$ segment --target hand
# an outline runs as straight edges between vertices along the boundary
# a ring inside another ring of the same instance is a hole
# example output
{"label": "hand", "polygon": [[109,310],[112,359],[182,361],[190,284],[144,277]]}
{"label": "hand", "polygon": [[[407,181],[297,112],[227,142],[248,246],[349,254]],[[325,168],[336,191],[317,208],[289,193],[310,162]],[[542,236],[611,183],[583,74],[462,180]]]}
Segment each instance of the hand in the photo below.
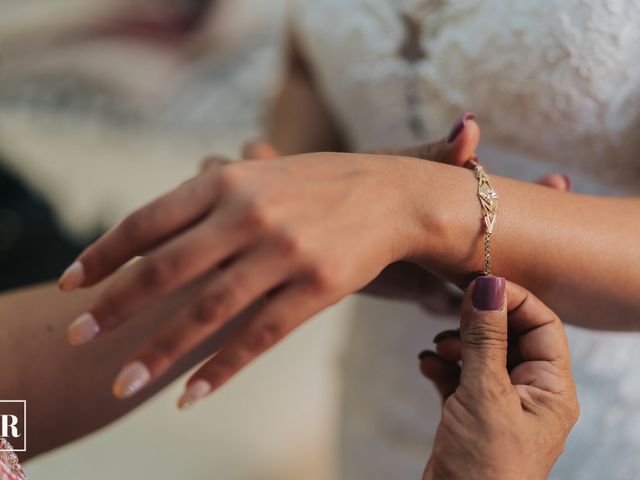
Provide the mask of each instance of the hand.
{"label": "hand", "polygon": [[[224,348],[192,377],[181,403],[186,404],[217,388],[246,364],[314,313],[369,283],[388,263],[402,256],[402,235],[396,235],[408,224],[405,213],[411,211],[397,184],[406,181],[406,173],[387,157],[356,155],[320,154],[278,159],[274,150],[255,151],[248,156],[271,158],[271,162],[229,162],[213,157],[205,161],[200,175],[135,213],[87,249],[60,279],[62,290],[94,285],[136,255],[147,255],[122,274],[69,328],[69,341],[73,344],[84,343],[119,326],[136,312],[178,288],[218,269],[217,273],[172,320],[132,356],[114,382],[114,393],[120,397],[130,396],[162,375],[176,360],[217,331],[228,326],[231,319],[253,304],[256,308],[252,316],[226,344]],[[469,158],[477,143],[478,127],[464,129],[462,119],[454,127],[455,134],[436,143],[409,150],[411,154],[428,155],[437,160]]]}
{"label": "hand", "polygon": [[507,480],[544,479],[563,450],[567,436],[577,420],[579,409],[574,382],[572,378],[568,346],[561,322],[555,314],[528,291],[499,277],[485,276],[476,279],[469,287],[464,298],[459,337],[449,332],[438,340],[437,352],[426,351],[421,354],[421,372],[434,383],[444,399],[442,418],[437,430],[432,452],[423,479]]}
{"label": "hand", "polygon": [[402,192],[403,185],[410,181],[412,167],[425,163],[411,158],[370,155],[320,153],[261,161],[215,162],[200,175],[134,213],[84,251],[60,281],[64,289],[95,284],[137,255],[146,255],[125,270],[69,328],[69,343],[81,344],[123,325],[134,313],[149,306],[162,297],[217,270],[186,306],[130,358],[114,382],[114,393],[119,397],[130,396],[162,375],[176,360],[228,324],[237,314],[253,305],[256,309],[217,354],[192,375],[182,405],[187,404],[219,387],[257,356],[316,313],[369,283],[385,266],[406,256],[408,241],[415,229],[412,204]]}
{"label": "hand", "polygon": [[[463,295],[448,287],[447,282],[414,263],[406,262],[397,262],[388,266],[360,292],[381,297],[412,301],[417,303],[427,311],[439,314],[453,314],[459,311]],[[471,113],[464,113],[454,124],[449,134],[437,142],[400,149],[383,149],[374,153],[406,156],[439,162],[462,167],[477,148],[480,138],[480,130]],[[245,144],[242,153],[243,159],[268,160],[277,158],[282,154],[270,143],[259,139]],[[551,173],[539,179],[536,183],[563,191],[570,191],[571,185],[569,177],[559,173]],[[208,159],[203,162],[203,169],[214,163],[216,159]]]}
{"label": "hand", "polygon": [[[415,263],[405,262],[395,262],[387,267],[371,282],[362,289],[362,293],[399,300],[407,300],[415,302],[428,311],[441,314],[452,314],[459,311],[462,295],[447,286],[447,282],[432,274]],[[480,130],[472,113],[464,113],[454,124],[448,135],[435,142],[404,148],[379,150],[372,153],[391,155],[397,155],[423,159],[462,167],[476,149],[480,138]],[[242,151],[242,159],[268,160],[280,157],[281,153],[270,143],[260,139],[246,143]],[[205,159],[202,165],[203,170],[216,162],[215,158]],[[558,180],[550,175],[552,181]]]}

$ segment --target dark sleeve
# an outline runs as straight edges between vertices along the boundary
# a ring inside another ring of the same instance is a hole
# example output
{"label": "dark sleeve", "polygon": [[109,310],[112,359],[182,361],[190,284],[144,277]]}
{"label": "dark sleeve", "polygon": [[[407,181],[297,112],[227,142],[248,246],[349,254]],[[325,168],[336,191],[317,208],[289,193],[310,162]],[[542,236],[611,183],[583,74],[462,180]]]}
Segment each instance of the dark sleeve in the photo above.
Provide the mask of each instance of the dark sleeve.
{"label": "dark sleeve", "polygon": [[0,156],[0,291],[27,285],[57,278],[61,272],[81,251],[83,243],[72,239],[60,226],[51,207],[43,197],[39,195],[14,173],[8,169]]}

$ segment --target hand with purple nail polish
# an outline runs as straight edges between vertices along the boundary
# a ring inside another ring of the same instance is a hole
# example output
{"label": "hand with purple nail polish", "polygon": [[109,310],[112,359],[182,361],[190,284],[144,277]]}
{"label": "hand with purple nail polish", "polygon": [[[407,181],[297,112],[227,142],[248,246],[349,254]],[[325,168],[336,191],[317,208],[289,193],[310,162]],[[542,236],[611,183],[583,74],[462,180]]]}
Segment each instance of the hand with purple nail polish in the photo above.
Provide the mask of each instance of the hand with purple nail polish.
{"label": "hand with purple nail polish", "polygon": [[442,418],[437,430],[431,454],[423,478],[427,480],[446,480],[471,479],[480,480],[545,479],[564,448],[564,444],[579,414],[575,383],[572,377],[568,345],[560,319],[537,298],[521,287],[494,276],[480,276],[469,286],[463,302],[460,330],[444,332],[436,336],[437,352],[425,351],[420,354],[420,367],[423,374],[434,383],[444,402]]}

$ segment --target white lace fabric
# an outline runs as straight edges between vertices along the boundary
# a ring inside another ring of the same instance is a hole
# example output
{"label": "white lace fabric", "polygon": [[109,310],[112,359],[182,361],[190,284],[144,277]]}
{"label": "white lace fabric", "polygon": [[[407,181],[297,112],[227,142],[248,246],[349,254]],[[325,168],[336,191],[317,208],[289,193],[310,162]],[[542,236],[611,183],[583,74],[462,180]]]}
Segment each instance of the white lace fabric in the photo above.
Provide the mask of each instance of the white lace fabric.
{"label": "white lace fabric", "polygon": [[[292,17],[295,31],[326,98],[355,149],[407,145],[444,136],[455,118],[463,111],[475,111],[482,130],[481,157],[494,173],[531,179],[560,167],[571,174],[579,191],[594,193],[640,193],[640,0],[448,0],[296,0]],[[450,326],[410,306],[363,299],[344,353],[342,477],[349,480],[418,477],[427,459],[427,450],[439,417],[439,399],[417,372],[416,353],[431,346],[432,335]],[[588,331],[567,327],[582,409],[581,419],[569,439],[566,450],[551,475],[550,479],[640,479],[640,362],[639,335]],[[408,36],[404,14],[420,26],[423,57],[411,63],[399,53]],[[416,136],[409,122],[411,108],[415,109],[426,129],[422,136]]]}
{"label": "white lace fabric", "polygon": [[[483,141],[513,148],[544,161],[561,163],[597,177],[601,182],[638,191],[640,182],[640,26],[640,2],[636,0],[529,0],[521,3],[502,0],[461,0],[438,1],[439,8],[424,9],[435,0],[297,0],[294,16],[295,27],[323,90],[356,149],[405,144],[442,136],[461,111],[475,111],[482,127]],[[426,57],[412,66],[398,53],[407,33],[400,15],[413,15],[424,31],[421,41]],[[424,139],[415,139],[407,125],[406,93],[416,71],[420,98],[418,109],[427,129]]]}

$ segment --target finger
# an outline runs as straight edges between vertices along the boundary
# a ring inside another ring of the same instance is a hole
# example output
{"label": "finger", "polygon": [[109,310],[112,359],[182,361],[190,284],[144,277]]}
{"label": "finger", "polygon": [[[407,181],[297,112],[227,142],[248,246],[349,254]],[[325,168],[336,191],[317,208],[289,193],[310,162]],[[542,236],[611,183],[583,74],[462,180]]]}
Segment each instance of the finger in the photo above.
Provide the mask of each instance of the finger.
{"label": "finger", "polygon": [[219,155],[211,155],[202,160],[200,164],[200,168],[199,170],[201,174],[212,167],[221,165],[226,163],[230,161],[229,159],[223,156]]}
{"label": "finger", "polygon": [[279,151],[270,143],[263,140],[260,139],[247,142],[243,147],[242,152],[242,159],[254,159],[258,160],[263,159],[271,159],[279,157],[280,155]]}
{"label": "finger", "polygon": [[134,313],[155,300],[174,291],[208,271],[243,248],[249,240],[248,231],[229,219],[233,216],[224,212],[218,212],[214,216],[208,217],[195,227],[164,244],[146,257],[132,266],[98,296],[93,305],[70,325],[67,332],[67,338],[70,344],[77,345],[88,342],[97,336],[114,329],[124,322]]}
{"label": "finger", "polygon": [[81,286],[88,287],[100,281],[134,257],[142,254],[199,219],[213,203],[215,196],[211,187],[212,183],[208,175],[200,175],[150,203],[130,215],[82,252],[75,262],[64,272],[59,281],[60,287],[63,291],[69,291]]}
{"label": "finger", "polygon": [[436,142],[407,148],[387,149],[380,150],[374,153],[393,155],[399,155],[430,160],[457,166],[464,166],[468,159],[473,156],[478,146],[480,138],[480,130],[478,125],[474,120],[475,116],[471,113],[465,113],[455,122],[448,136]]}
{"label": "finger", "polygon": [[537,183],[541,185],[546,186],[562,191],[571,191],[571,180],[569,176],[565,174],[555,173],[551,173],[539,179]]}
{"label": "finger", "polygon": [[[274,242],[240,256],[216,274],[208,285],[184,308],[130,358],[117,377],[113,388],[114,394],[118,397],[130,396],[158,378],[178,360],[213,334],[226,327],[229,322],[268,292],[284,281],[289,271],[284,269],[281,258],[289,252],[280,242]],[[127,374],[133,368],[131,365],[143,366],[145,382],[131,382],[131,376]]]}
{"label": "finger", "polygon": [[456,166],[464,166],[468,159],[474,155],[477,149],[480,139],[480,130],[478,125],[475,121],[475,115],[469,112],[462,114],[454,124],[446,140],[448,146],[441,161]]}
{"label": "finger", "polygon": [[506,368],[508,337],[507,311],[505,307],[505,280],[500,277],[485,275],[475,279],[467,290],[463,303],[461,319],[461,356],[463,364],[462,379],[463,384],[476,384],[487,379],[503,384],[509,381]]}
{"label": "finger", "polygon": [[436,335],[433,340],[436,345],[436,352],[442,357],[448,360],[457,362],[461,360],[461,345],[460,332],[459,328],[454,330],[446,330]]}
{"label": "finger", "polygon": [[460,311],[463,296],[459,293],[450,291],[443,281],[442,283],[442,287],[434,286],[432,291],[429,292],[420,299],[420,306],[429,312],[442,315],[449,315],[456,314]]}
{"label": "finger", "polygon": [[535,360],[548,361],[554,361],[558,360],[569,361],[569,350],[562,323],[555,313],[534,295],[522,287],[511,282],[507,282],[506,289],[508,298],[509,324],[514,333],[518,336],[518,342],[522,361],[531,361]]}
{"label": "finger", "polygon": [[188,382],[186,390],[177,403],[180,408],[185,408],[212,392],[224,384],[249,363],[269,348],[278,342],[304,321],[332,302],[323,301],[317,286],[310,282],[299,282],[285,288],[270,298],[228,342],[216,355],[195,372]]}
{"label": "finger", "polygon": [[453,362],[445,359],[433,352],[427,350],[422,352],[419,357],[420,361],[420,369],[423,375],[434,383],[434,385],[440,394],[443,402],[452,394],[454,393],[458,386],[460,381],[460,367],[457,362]]}
{"label": "finger", "polygon": [[[459,330],[442,331],[434,340],[436,344],[436,352],[442,357],[448,360],[458,362],[462,360],[461,355],[461,340],[459,334]],[[507,368],[510,369],[522,362],[522,359],[519,351],[517,347],[517,342],[512,342],[511,334],[508,341],[507,362]]]}

